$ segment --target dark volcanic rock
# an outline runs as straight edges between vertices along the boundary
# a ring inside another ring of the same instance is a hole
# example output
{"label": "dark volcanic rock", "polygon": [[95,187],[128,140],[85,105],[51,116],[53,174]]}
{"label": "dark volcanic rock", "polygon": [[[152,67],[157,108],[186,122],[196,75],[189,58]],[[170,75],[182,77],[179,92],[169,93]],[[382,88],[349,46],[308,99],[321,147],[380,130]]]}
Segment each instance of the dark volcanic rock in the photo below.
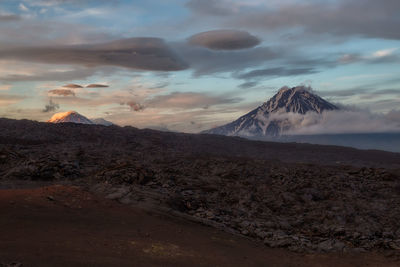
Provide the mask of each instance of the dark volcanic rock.
{"label": "dark volcanic rock", "polygon": [[[256,142],[235,138],[219,136],[166,133],[149,130],[140,130],[130,127],[66,124],[50,124],[0,119],[0,180],[52,180],[56,181],[71,180],[89,185],[93,191],[125,204],[132,204],[154,209],[160,209],[258,240],[272,247],[285,247],[296,252],[319,251],[366,251],[375,250],[398,251],[400,246],[400,199],[400,154],[377,151],[361,151],[349,148]],[[335,163],[339,157],[342,164]]]}

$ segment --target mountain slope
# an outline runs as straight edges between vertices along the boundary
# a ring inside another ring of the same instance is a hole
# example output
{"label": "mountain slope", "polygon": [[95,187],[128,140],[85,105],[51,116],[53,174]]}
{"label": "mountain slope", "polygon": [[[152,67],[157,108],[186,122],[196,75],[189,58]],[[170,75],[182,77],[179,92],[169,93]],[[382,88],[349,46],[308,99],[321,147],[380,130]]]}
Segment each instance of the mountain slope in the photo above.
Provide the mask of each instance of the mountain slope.
{"label": "mountain slope", "polygon": [[334,105],[314,94],[313,94],[309,88],[302,86],[292,88],[282,87],[271,99],[252,111],[232,122],[222,126],[214,128],[204,132],[205,133],[234,136],[275,136],[280,135],[282,131],[290,129],[291,125],[287,119],[271,118],[271,115],[278,115],[284,113],[292,113],[305,114],[308,112],[312,112],[321,113],[328,110],[336,110],[339,108]]}
{"label": "mountain slope", "polygon": [[64,123],[69,122],[73,123],[86,124],[94,124],[93,122],[84,116],[74,111],[70,111],[66,112],[63,112],[57,113],[52,116],[50,120],[49,120],[46,122],[53,123]]}
{"label": "mountain slope", "polygon": [[110,126],[115,125],[112,122],[108,121],[103,118],[96,118],[94,119],[90,119],[94,124],[106,126]]}

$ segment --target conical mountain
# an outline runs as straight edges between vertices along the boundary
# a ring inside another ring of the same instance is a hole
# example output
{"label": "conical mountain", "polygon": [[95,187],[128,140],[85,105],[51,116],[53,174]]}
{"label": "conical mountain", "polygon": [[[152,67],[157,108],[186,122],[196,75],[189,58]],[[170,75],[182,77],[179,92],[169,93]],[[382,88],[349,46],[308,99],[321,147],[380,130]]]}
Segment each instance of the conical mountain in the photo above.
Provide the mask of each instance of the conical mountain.
{"label": "conical mountain", "polygon": [[52,116],[50,120],[46,121],[48,122],[53,123],[65,123],[70,122],[70,123],[89,124],[94,124],[93,122],[84,116],[74,111],[70,111],[66,112],[63,112],[57,113]]}
{"label": "conical mountain", "polygon": [[222,126],[214,128],[204,132],[205,133],[234,136],[276,136],[281,134],[285,130],[290,128],[290,122],[284,119],[270,119],[272,114],[293,113],[304,114],[308,112],[312,112],[321,113],[330,110],[336,110],[339,108],[313,93],[310,88],[302,86],[292,87],[294,88],[283,87],[269,100],[247,114],[232,122]]}

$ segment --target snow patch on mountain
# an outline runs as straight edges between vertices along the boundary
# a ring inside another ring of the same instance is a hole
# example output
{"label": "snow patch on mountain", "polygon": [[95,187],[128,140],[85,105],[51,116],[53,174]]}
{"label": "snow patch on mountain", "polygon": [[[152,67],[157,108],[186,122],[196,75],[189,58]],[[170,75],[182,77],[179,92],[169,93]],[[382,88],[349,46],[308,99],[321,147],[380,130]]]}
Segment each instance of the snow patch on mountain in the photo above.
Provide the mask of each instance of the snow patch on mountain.
{"label": "snow patch on mountain", "polygon": [[84,116],[80,114],[75,111],[69,111],[65,112],[62,112],[54,114],[51,118],[51,119],[46,122],[53,123],[67,123],[65,122],[84,124],[94,124],[93,122]]}

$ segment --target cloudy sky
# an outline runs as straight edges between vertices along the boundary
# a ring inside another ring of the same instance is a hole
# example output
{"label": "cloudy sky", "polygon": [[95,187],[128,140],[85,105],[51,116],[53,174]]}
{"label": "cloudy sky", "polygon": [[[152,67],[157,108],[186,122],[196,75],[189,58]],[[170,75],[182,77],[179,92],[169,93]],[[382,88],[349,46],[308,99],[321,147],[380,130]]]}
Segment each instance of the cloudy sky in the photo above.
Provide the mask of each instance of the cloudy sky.
{"label": "cloudy sky", "polygon": [[57,112],[74,110],[90,118],[101,117],[118,124],[190,132],[196,132],[231,121],[266,101],[282,86],[310,85],[320,95],[330,101],[369,110],[375,114],[394,114],[400,110],[400,4],[398,0],[192,0],[102,0],[0,0],[0,117],[23,118],[45,121]]}

